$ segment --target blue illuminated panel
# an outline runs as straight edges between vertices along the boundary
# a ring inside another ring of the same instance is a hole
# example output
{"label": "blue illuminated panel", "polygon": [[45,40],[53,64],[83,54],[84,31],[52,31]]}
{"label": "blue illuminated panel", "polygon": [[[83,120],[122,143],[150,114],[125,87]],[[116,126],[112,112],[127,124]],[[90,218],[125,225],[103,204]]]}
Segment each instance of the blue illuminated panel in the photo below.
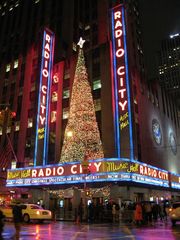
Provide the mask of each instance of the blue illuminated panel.
{"label": "blue illuminated panel", "polygon": [[82,167],[80,162],[74,162],[62,164],[42,166],[31,168],[27,168],[12,170],[8,170],[6,185],[7,187],[18,186],[30,186],[62,184],[82,183],[86,180],[87,183],[94,182],[132,182],[157,186],[166,187],[170,187],[169,180],[169,174],[167,171],[134,160],[109,158],[110,159],[102,159],[89,161],[89,166],[90,174],[83,174]]}
{"label": "blue illuminated panel", "polygon": [[50,114],[50,104],[52,73],[53,62],[54,50],[54,35],[50,30],[46,29],[44,31],[43,37],[42,52],[41,61],[40,80],[39,85],[38,106],[37,115],[36,134],[35,143],[34,162],[34,166],[41,165],[47,165],[48,149],[49,130]]}
{"label": "blue illuminated panel", "polygon": [[128,59],[126,39],[126,32],[124,6],[120,5],[111,10],[111,22],[112,28],[111,26],[112,33],[111,56],[112,70],[111,68],[112,76],[113,102],[113,107],[115,135],[115,141],[117,153],[117,157],[126,157],[132,159],[134,158],[133,132],[132,127],[131,102],[130,89],[129,78]]}

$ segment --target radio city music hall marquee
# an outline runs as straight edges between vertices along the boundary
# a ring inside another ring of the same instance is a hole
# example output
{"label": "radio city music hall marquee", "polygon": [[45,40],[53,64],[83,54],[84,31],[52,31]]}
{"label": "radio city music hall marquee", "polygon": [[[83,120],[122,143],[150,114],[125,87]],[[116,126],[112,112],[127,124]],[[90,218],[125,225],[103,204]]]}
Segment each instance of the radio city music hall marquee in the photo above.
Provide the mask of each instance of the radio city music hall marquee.
{"label": "radio city music hall marquee", "polygon": [[46,29],[44,30],[42,48],[41,65],[40,74],[39,89],[38,104],[38,108],[37,121],[36,130],[35,149],[34,164],[35,166],[38,162],[38,165],[45,165],[46,161],[46,154],[48,150],[48,144],[49,126],[50,98],[51,94],[52,74],[53,59],[54,49],[54,35],[50,30]]}
{"label": "radio city music hall marquee", "polygon": [[102,159],[102,161],[94,160],[89,162],[89,174],[84,174],[82,165],[78,162],[62,164],[55,165],[43,167],[26,168],[17,170],[8,170],[6,186],[12,187],[13,186],[27,186],[40,185],[61,184],[82,183],[86,180],[87,182],[124,181],[129,181],[155,185],[166,187],[169,187],[169,174],[167,171],[153,167],[154,166],[144,164],[137,161],[133,161],[116,159]]}
{"label": "radio city music hall marquee", "polygon": [[[115,130],[115,139],[118,157],[125,157],[133,159],[133,150],[132,125],[131,113],[130,90],[129,83],[128,60],[127,54],[126,35],[126,29],[125,24],[124,9],[123,5],[119,5],[111,10],[111,16],[112,20],[111,31],[112,38],[111,51],[111,63],[113,67],[112,70],[113,99],[114,118]],[[121,152],[123,151],[120,149],[124,149],[127,147],[131,151],[126,155],[128,151]],[[124,142],[128,142],[130,146],[123,146]],[[124,138],[128,140],[124,141]]]}

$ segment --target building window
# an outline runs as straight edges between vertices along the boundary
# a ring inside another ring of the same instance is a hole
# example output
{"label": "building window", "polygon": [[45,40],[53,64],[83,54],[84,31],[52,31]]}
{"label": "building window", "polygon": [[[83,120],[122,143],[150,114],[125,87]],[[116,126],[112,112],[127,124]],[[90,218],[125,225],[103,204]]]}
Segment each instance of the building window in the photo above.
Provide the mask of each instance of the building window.
{"label": "building window", "polygon": [[56,102],[58,99],[58,95],[56,91],[55,90],[52,94],[52,102]]}
{"label": "building window", "polygon": [[7,64],[6,67],[6,72],[9,72],[10,70],[10,64]]}
{"label": "building window", "polygon": [[15,131],[19,131],[20,129],[20,122],[19,121],[15,123]]}
{"label": "building window", "polygon": [[56,118],[57,112],[56,111],[52,111],[51,114],[51,123],[56,122]]}
{"label": "building window", "polygon": [[69,88],[68,90],[64,90],[63,93],[63,99],[65,99],[69,98],[70,94]]}
{"label": "building window", "polygon": [[67,119],[69,116],[69,109],[68,108],[64,108],[63,111],[63,119]]}
{"label": "building window", "polygon": [[71,78],[70,77],[70,73],[67,71],[66,71],[64,76],[64,80],[67,79]]}
{"label": "building window", "polygon": [[96,99],[95,101],[94,99],[94,103],[95,111],[101,111],[101,100],[100,99]]}
{"label": "building window", "polygon": [[94,81],[93,82],[93,90],[100,89],[101,89],[102,84],[101,86],[101,80],[96,80]]}
{"label": "building window", "polygon": [[30,118],[28,120],[28,128],[32,128],[33,126],[33,120],[34,119]]}

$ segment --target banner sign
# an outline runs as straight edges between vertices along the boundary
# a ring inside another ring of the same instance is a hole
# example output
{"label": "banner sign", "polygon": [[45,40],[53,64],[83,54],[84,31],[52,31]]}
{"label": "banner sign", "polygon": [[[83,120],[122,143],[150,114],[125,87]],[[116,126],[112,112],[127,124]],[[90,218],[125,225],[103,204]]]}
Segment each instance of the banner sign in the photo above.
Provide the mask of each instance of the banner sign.
{"label": "banner sign", "polygon": [[172,174],[171,172],[170,177],[170,179],[171,187],[176,189],[180,189],[180,175]]}
{"label": "banner sign", "polygon": [[41,165],[46,165],[47,163],[48,149],[49,127],[50,97],[52,81],[52,68],[53,64],[54,46],[54,35],[50,30],[46,29],[44,31],[42,47],[41,65],[40,76],[39,86],[38,105],[38,110],[37,119],[36,130],[35,147],[34,162],[34,166]]}
{"label": "banner sign", "polygon": [[169,175],[167,171],[136,161],[130,161],[126,159],[113,159],[105,159],[89,161],[89,173],[84,175],[83,170],[83,166],[78,162],[74,162],[62,164],[30,168],[26,168],[15,170],[8,170],[6,186],[28,186],[39,185],[60,184],[83,183],[84,181],[89,182],[119,181],[131,181],[146,184],[156,185],[165,187],[169,187]]}
{"label": "banner sign", "polygon": [[112,71],[111,69],[112,75],[112,84],[113,94],[112,92],[113,100],[114,118],[115,136],[115,140],[117,152],[117,157],[123,157],[133,159],[133,155],[134,155],[133,151],[134,147],[133,148],[132,125],[131,108],[130,89],[129,80],[128,59],[126,38],[125,14],[123,5],[119,5],[111,10],[111,37],[112,41],[111,48],[111,59]]}

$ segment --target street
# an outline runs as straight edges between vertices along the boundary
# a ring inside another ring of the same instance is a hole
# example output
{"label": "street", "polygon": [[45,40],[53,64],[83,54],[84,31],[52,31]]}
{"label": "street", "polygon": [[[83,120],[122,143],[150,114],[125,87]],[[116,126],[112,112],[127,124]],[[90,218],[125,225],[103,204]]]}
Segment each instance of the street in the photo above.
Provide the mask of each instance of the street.
{"label": "street", "polygon": [[[55,222],[39,224],[34,223],[28,224],[22,224],[20,238],[19,240],[81,240],[99,240],[103,239],[108,240],[128,239],[135,240],[135,239],[140,240],[176,240],[180,239],[180,226],[178,223],[176,227],[172,227],[170,222],[165,222],[158,221],[154,225],[150,226],[146,226],[138,227],[134,225],[128,224],[127,225],[122,223],[118,224],[113,224],[109,223],[103,224],[81,224],[77,225],[72,222]],[[14,226],[12,222],[7,222],[4,229],[3,236],[3,240],[11,239],[15,232]]]}

